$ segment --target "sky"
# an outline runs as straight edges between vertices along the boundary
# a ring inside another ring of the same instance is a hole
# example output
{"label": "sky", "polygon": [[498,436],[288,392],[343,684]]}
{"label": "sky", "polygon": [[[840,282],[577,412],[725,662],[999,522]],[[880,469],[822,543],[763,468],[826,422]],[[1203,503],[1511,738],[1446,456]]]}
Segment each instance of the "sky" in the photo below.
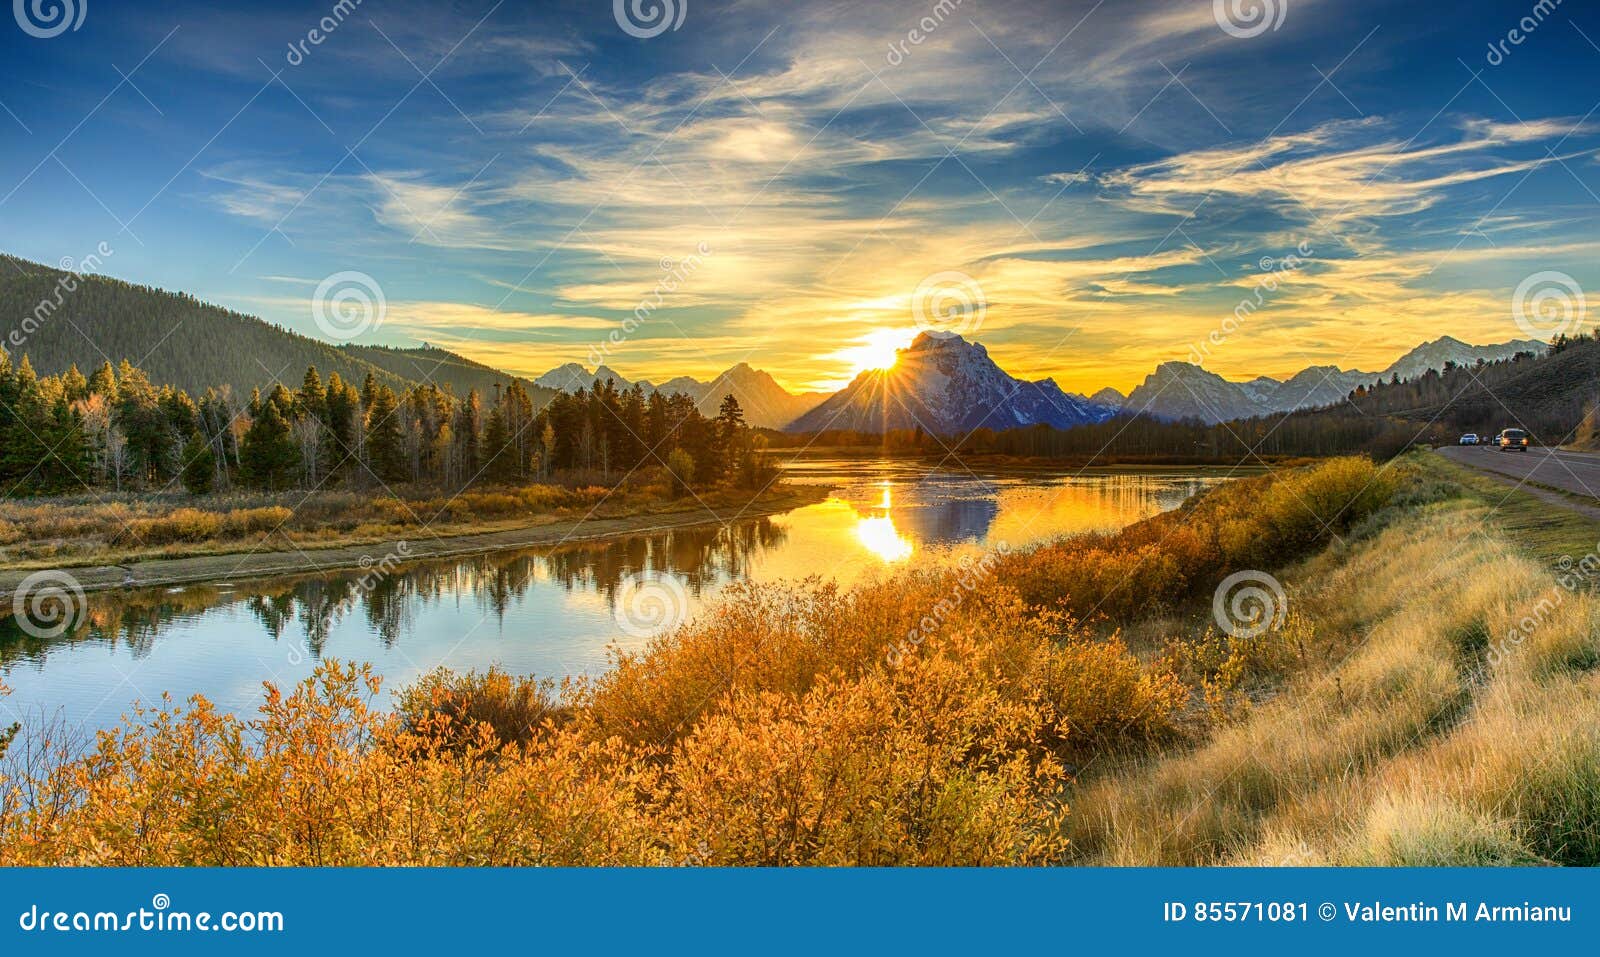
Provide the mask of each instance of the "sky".
{"label": "sky", "polygon": [[793,390],[839,388],[860,367],[924,328],[952,329],[981,342],[1007,371],[1081,391],[1134,387],[1161,361],[1193,361],[1230,379],[1289,375],[1312,364],[1380,370],[1413,345],[1445,334],[1480,344],[1587,327],[1583,291],[1600,289],[1600,12],[1571,1],[1430,4],[1319,0],[761,3],[701,0],[193,3],[45,0],[0,23],[0,251],[51,264],[98,256],[104,274],[192,294],[320,338],[400,345],[426,341],[521,375],[598,358],[628,378],[707,377],[745,360]]}

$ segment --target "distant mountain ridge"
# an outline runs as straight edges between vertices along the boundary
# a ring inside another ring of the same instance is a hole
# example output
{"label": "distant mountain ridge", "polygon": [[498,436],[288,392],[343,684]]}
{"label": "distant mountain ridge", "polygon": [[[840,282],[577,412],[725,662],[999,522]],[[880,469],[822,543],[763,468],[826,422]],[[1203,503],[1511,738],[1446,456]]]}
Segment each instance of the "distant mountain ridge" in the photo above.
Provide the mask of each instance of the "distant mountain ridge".
{"label": "distant mountain ridge", "polygon": [[684,375],[656,385],[644,379],[633,382],[603,364],[592,371],[578,362],[569,362],[548,371],[533,380],[538,385],[570,392],[609,380],[622,390],[637,384],[646,392],[678,393],[690,396],[703,414],[714,415],[726,395],[732,394],[743,409],[746,421],[756,427],[782,429],[828,397],[822,393],[789,393],[768,373],[742,361],[706,383]]}
{"label": "distant mountain ridge", "polygon": [[1448,335],[1415,347],[1381,372],[1342,370],[1335,366],[1311,366],[1282,381],[1263,376],[1245,382],[1231,381],[1191,363],[1179,361],[1164,362],[1121,402],[1122,411],[1168,420],[1193,419],[1213,423],[1323,406],[1341,401],[1356,388],[1393,380],[1409,381],[1451,363],[1460,366],[1503,360],[1525,351],[1541,355],[1548,346],[1536,340],[1514,340],[1500,344],[1480,346],[1467,344]]}
{"label": "distant mountain ridge", "polygon": [[1061,390],[1051,378],[1032,382],[1016,379],[998,367],[981,344],[967,341],[957,334],[924,332],[898,354],[892,368],[863,371],[847,386],[789,425],[788,432],[814,432],[832,429],[871,432],[919,428],[938,435],[958,435],[981,428],[1004,429],[1040,424],[1063,428],[1104,420],[1115,414],[1116,409]]}

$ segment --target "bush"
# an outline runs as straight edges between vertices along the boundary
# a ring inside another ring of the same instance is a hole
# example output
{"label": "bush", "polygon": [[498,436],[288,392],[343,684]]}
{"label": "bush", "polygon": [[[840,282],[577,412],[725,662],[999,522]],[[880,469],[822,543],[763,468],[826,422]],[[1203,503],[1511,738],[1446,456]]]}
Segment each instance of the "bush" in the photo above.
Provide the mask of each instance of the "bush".
{"label": "bush", "polygon": [[1119,622],[1169,611],[1213,588],[1221,578],[1238,569],[1274,567],[1301,555],[1365,519],[1388,501],[1396,485],[1393,475],[1360,458],[1332,459],[1312,467],[1235,481],[1218,487],[1177,509],[1129,526],[1115,533],[1075,537],[1003,558],[1001,573],[1032,606],[1061,609],[1078,616],[1104,615]]}
{"label": "bush", "polygon": [[281,506],[269,506],[265,507],[230,510],[226,517],[225,526],[231,535],[242,535],[260,532],[269,532],[279,528],[290,520],[295,514],[291,509]]}
{"label": "bush", "polygon": [[434,736],[461,746],[478,736],[477,725],[486,725],[496,741],[505,744],[524,743],[531,740],[545,722],[561,713],[552,682],[512,676],[492,666],[483,674],[476,671],[460,674],[441,668],[435,669],[399,696],[396,709],[406,729],[414,733]]}

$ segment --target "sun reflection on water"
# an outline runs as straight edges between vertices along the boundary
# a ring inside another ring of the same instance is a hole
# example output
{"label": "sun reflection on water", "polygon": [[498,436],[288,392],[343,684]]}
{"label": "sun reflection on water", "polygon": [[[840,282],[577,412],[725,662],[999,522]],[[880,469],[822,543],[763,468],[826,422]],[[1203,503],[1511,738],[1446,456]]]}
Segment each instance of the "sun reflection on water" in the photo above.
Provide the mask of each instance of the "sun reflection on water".
{"label": "sun reflection on water", "polygon": [[882,481],[882,499],[873,509],[873,514],[859,518],[855,528],[855,536],[862,545],[881,560],[888,563],[903,561],[912,555],[914,548],[912,541],[899,533],[891,518],[892,500],[892,489],[890,481]]}

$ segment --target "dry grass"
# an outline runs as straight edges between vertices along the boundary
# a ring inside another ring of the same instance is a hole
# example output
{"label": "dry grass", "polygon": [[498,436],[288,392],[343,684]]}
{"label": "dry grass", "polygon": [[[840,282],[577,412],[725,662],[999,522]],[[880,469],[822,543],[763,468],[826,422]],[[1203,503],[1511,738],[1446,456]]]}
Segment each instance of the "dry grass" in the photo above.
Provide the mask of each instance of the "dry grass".
{"label": "dry grass", "polygon": [[[396,494],[348,492],[230,493],[195,497],[183,494],[112,494],[44,499],[0,500],[0,545],[7,567],[23,568],[115,563],[142,559],[221,554],[257,549],[315,549],[393,540],[425,526],[438,537],[532,526],[591,515],[598,518],[665,513],[698,506],[700,501],[716,506],[747,503],[750,492],[724,489],[703,491],[699,499],[676,499],[664,483],[645,476],[616,490],[598,486],[535,485],[471,490],[452,495],[429,487],[401,487]],[[778,485],[767,492],[774,497],[789,490]]]}
{"label": "dry grass", "polygon": [[1600,675],[1591,669],[1600,657],[1600,606],[1588,592],[1591,581],[1574,571],[1564,586],[1484,525],[1485,510],[1463,498],[1406,510],[1387,528],[1346,549],[1326,553],[1298,570],[1294,599],[1316,624],[1311,654],[1328,662],[1293,679],[1281,693],[1190,751],[1144,760],[1086,780],[1077,788],[1070,825],[1075,859],[1090,863],[1187,865],[1227,863],[1492,864],[1550,861],[1568,864],[1600,863]]}

